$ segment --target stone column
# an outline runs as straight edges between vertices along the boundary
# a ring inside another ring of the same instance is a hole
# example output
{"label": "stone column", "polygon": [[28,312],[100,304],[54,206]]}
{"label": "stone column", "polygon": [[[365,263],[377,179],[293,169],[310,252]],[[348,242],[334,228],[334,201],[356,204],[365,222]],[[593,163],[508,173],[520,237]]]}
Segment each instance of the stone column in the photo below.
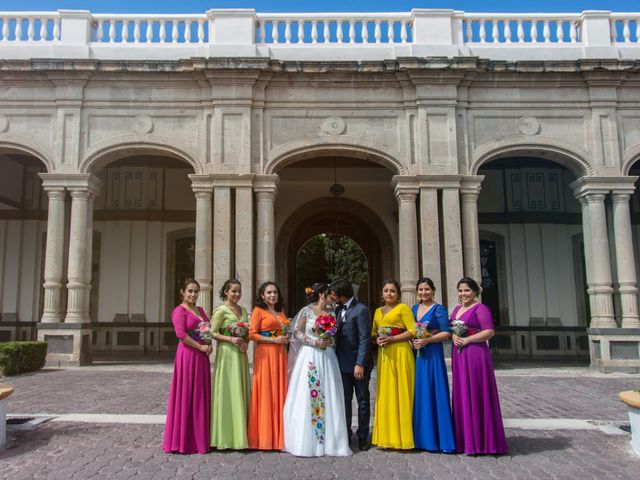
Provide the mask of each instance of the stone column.
{"label": "stone column", "polygon": [[394,181],[395,185],[394,192],[398,203],[399,217],[398,247],[399,253],[399,278],[403,302],[409,305],[413,305],[416,299],[415,284],[418,278],[419,261],[416,204],[416,200],[419,190],[417,181],[412,177],[401,177],[395,176]]}
{"label": "stone column", "polygon": [[235,277],[242,282],[243,290],[243,298],[241,303],[249,309],[253,303],[254,280],[253,271],[253,192],[251,183],[250,179],[248,186],[237,186],[235,190]]}
{"label": "stone column", "polygon": [[228,186],[220,186],[216,185],[214,188],[214,208],[213,241],[213,288],[214,296],[231,274],[231,188]]}
{"label": "stone column", "polygon": [[629,201],[634,188],[630,189],[617,189],[612,192],[612,201],[614,236],[616,256],[617,278],[618,289],[622,307],[622,328],[640,328],[640,321],[638,313],[637,281],[630,216]]}
{"label": "stone column", "polygon": [[268,280],[275,280],[275,219],[274,208],[277,191],[278,175],[257,175],[254,184],[254,190],[256,198],[256,214],[257,218],[256,229],[256,284],[259,285]]}
{"label": "stone column", "polygon": [[458,303],[457,282],[463,277],[463,256],[461,236],[461,225],[459,188],[446,186],[442,191],[443,231],[445,262],[446,292],[446,306],[450,312]]}
{"label": "stone column", "polygon": [[196,221],[194,277],[200,284],[200,294],[198,299],[198,303],[209,316],[212,310],[212,205],[213,187],[211,179],[208,175],[188,175],[192,182],[192,186],[196,199]]}
{"label": "stone column", "polygon": [[477,201],[480,191],[483,176],[463,177],[460,193],[461,197],[462,241],[463,245],[464,271],[464,275],[472,278],[480,285],[482,281],[482,276],[480,254],[480,245],[478,221]]}
{"label": "stone column", "polygon": [[421,259],[422,275],[429,277],[434,281],[436,288],[436,301],[442,302],[442,289],[443,291],[440,252],[440,240],[439,223],[438,200],[438,192],[436,187],[424,187],[420,189],[420,219],[419,219],[421,238]]}
{"label": "stone column", "polygon": [[591,311],[590,328],[616,328],[617,326],[614,316],[612,278],[605,206],[604,201],[610,188],[603,185],[598,185],[599,181],[584,177],[570,185],[582,205],[583,219],[583,229],[587,280]]}
{"label": "stone column", "polygon": [[46,323],[59,323],[62,319],[61,300],[63,271],[64,267],[65,203],[66,192],[64,187],[58,186],[48,187],[46,179],[43,179],[43,187],[49,197],[46,245],[46,251],[44,277],[44,308],[41,322]]}
{"label": "stone column", "polygon": [[89,189],[73,187],[69,189],[72,199],[70,225],[69,255],[68,264],[68,302],[65,322],[86,323],[90,322],[86,298],[89,294],[90,287],[87,275],[87,262],[91,262],[91,253],[88,248],[87,230],[89,219],[89,199],[91,194]]}

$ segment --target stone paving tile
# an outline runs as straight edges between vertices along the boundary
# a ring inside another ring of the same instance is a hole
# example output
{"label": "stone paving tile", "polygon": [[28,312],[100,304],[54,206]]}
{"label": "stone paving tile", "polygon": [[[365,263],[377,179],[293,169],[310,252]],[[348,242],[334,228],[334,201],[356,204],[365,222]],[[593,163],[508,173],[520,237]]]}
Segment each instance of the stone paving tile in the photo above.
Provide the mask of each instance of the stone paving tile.
{"label": "stone paving tile", "polygon": [[34,431],[10,432],[7,449],[0,450],[0,470],[3,478],[15,480],[40,479],[124,480],[129,479],[210,479],[225,478],[248,479],[253,478],[283,480],[292,479],[321,479],[351,478],[355,480],[398,479],[530,479],[636,479],[640,466],[640,458],[632,456],[628,435],[607,435],[597,431],[530,431],[510,429],[506,432],[511,454],[498,457],[470,457],[463,455],[447,455],[413,451],[405,453],[376,449],[365,452],[356,452],[352,457],[304,459],[277,452],[213,452],[207,455],[167,455],[160,450],[163,428],[157,425],[101,425],[49,422]]}
{"label": "stone paving tile", "polygon": [[[166,414],[166,404],[171,376],[170,370],[155,372],[132,370],[111,371],[87,367],[83,369],[58,370],[46,369],[35,373],[13,377],[3,380],[17,388],[9,403],[9,412],[22,413],[63,413]],[[506,376],[498,375],[497,379],[504,418],[570,418],[623,421],[627,419],[626,407],[617,399],[617,392],[640,387],[640,375],[616,376],[586,376],[544,377],[510,375]],[[375,379],[371,379],[372,405],[375,394]]]}

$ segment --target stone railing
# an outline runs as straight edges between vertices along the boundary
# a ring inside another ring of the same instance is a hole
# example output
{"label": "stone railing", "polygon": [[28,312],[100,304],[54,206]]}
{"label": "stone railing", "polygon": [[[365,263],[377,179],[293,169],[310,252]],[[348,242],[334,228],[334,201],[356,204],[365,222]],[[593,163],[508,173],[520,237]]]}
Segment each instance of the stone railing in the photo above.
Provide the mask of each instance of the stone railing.
{"label": "stone railing", "polygon": [[89,11],[61,10],[54,12],[0,12],[0,59],[67,58],[170,60],[194,57],[266,57],[285,60],[382,60],[404,56],[472,56],[500,60],[572,60],[584,58],[640,59],[640,13],[614,13],[607,11],[586,11],[579,14],[479,14],[448,10],[415,9],[408,13],[260,14],[251,9],[224,9],[189,15],[149,14],[93,14]]}
{"label": "stone railing", "polygon": [[412,39],[411,31],[412,17],[410,13],[380,13],[376,14],[358,13],[345,13],[343,14],[309,14],[299,15],[283,14],[279,15],[265,14],[258,14],[256,25],[257,35],[256,40],[259,45],[283,43],[301,45],[310,44],[323,44],[333,46],[343,44],[357,45],[376,44],[411,43]]}

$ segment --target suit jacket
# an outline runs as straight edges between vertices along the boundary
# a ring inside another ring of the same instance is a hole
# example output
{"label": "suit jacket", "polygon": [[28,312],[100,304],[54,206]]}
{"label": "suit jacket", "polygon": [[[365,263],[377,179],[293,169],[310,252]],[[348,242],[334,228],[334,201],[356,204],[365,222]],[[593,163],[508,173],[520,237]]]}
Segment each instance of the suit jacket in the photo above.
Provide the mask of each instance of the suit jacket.
{"label": "suit jacket", "polygon": [[370,313],[368,307],[354,298],[351,303],[345,314],[344,320],[338,319],[338,330],[336,334],[336,351],[341,371],[344,373],[353,373],[355,365],[361,365],[367,368],[372,368],[371,347],[371,328]]}

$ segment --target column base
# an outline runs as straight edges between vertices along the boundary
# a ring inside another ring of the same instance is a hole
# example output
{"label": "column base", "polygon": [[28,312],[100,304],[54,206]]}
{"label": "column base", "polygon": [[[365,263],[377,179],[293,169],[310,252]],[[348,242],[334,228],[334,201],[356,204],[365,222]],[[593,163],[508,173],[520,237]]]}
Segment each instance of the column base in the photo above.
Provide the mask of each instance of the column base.
{"label": "column base", "polygon": [[587,328],[589,339],[591,366],[605,373],[615,372],[640,373],[640,328]]}
{"label": "column base", "polygon": [[93,329],[90,325],[78,323],[60,323],[56,324],[38,324],[38,340],[48,342],[46,365],[48,367],[75,366],[90,364],[92,360],[92,337]]}

